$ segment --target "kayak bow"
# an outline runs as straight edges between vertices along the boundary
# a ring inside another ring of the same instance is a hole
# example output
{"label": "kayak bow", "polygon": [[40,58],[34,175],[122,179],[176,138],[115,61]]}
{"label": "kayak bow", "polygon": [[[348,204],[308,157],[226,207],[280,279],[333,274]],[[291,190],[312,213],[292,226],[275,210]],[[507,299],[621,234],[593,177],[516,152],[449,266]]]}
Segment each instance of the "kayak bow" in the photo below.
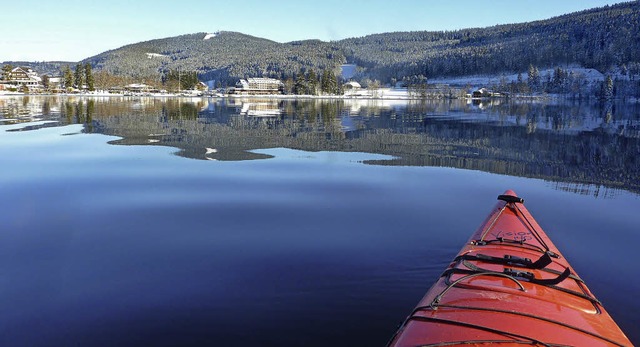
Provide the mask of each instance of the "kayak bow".
{"label": "kayak bow", "polygon": [[388,346],[484,346],[488,345],[589,346],[632,346],[632,344],[548,237],[513,191],[509,190],[499,196],[497,205],[444,272],[402,324],[390,342]]}

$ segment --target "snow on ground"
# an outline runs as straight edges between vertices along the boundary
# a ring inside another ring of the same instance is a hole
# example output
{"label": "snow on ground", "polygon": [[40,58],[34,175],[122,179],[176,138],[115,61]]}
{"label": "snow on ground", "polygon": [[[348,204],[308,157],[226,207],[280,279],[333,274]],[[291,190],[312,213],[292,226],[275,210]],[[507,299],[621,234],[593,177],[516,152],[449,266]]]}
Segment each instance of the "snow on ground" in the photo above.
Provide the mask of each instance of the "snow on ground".
{"label": "snow on ground", "polygon": [[166,55],[155,53],[146,53],[147,57],[148,58],[150,59],[160,57],[167,57]]}
{"label": "snow on ground", "polygon": [[[428,83],[433,84],[445,84],[461,86],[469,86],[474,87],[495,85],[499,85],[504,79],[507,83],[517,81],[518,77],[518,73],[513,74],[489,75],[480,75],[466,76],[447,78],[440,78],[428,79]],[[601,81],[605,80],[605,75],[595,69],[584,68],[577,66],[562,66],[561,69],[569,73],[573,72],[574,75],[582,75],[588,82]],[[555,68],[547,68],[539,70],[539,75],[542,81],[547,80],[547,76],[552,79]],[[525,71],[520,73],[523,81],[528,81],[528,72]]]}
{"label": "snow on ground", "polygon": [[379,94],[381,98],[392,99],[405,99],[409,98],[408,91],[406,88],[383,88],[379,90]]}
{"label": "snow on ground", "polygon": [[373,90],[364,88],[345,92],[344,98],[363,98],[386,99],[410,99],[409,94],[407,88],[380,88]]}
{"label": "snow on ground", "polygon": [[203,40],[207,40],[215,37],[219,34],[217,32],[215,33],[207,33],[203,39]]}

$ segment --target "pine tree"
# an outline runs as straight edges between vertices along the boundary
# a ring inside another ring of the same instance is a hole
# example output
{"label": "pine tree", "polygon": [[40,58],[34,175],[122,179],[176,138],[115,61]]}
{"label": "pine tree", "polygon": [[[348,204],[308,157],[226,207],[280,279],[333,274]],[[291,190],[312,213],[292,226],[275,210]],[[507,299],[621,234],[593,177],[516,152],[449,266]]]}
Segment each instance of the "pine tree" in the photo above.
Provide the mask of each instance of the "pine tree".
{"label": "pine tree", "polygon": [[321,91],[323,94],[327,94],[331,93],[331,91],[329,85],[329,74],[328,70],[324,70],[321,77],[321,88],[320,86]]}
{"label": "pine tree", "polygon": [[340,95],[344,94],[343,86],[340,79],[338,79],[338,77],[332,73],[333,74],[331,74],[333,78],[332,78],[334,82],[332,83],[335,83],[334,92],[336,95]]}
{"label": "pine tree", "polygon": [[63,73],[64,84],[65,88],[71,88],[73,85],[74,77],[71,70],[70,66],[67,65]]}
{"label": "pine tree", "polygon": [[329,71],[328,74],[328,88],[327,88],[329,93],[334,95],[339,93],[338,86],[338,84],[336,76],[333,72]]}
{"label": "pine tree", "polygon": [[90,64],[86,63],[84,67],[84,71],[86,84],[89,91],[93,91],[95,90],[94,85],[94,78],[92,74],[92,69]]}
{"label": "pine tree", "polygon": [[294,87],[294,93],[298,95],[301,95],[308,94],[307,82],[304,73],[305,72],[299,71],[297,75],[296,76]]}
{"label": "pine tree", "polygon": [[533,66],[534,65],[530,64],[528,72],[528,85],[529,89],[533,92],[535,92],[539,91],[540,87],[540,77],[539,73],[538,68]]}
{"label": "pine tree", "polygon": [[554,70],[553,75],[550,85],[551,84],[549,88],[551,92],[560,93],[566,93],[567,91],[568,79],[568,75],[567,71],[562,70],[559,66]]}
{"label": "pine tree", "polygon": [[318,81],[317,76],[313,70],[314,69],[310,69],[307,76],[307,82],[308,90],[309,94],[313,95],[317,95],[317,87]]}
{"label": "pine tree", "polygon": [[82,64],[78,63],[76,66],[74,74],[74,83],[77,89],[83,89],[84,83],[84,68]]}
{"label": "pine tree", "polygon": [[320,89],[323,93],[333,95],[337,94],[337,81],[336,77],[331,70],[324,70],[322,75],[321,78]]}

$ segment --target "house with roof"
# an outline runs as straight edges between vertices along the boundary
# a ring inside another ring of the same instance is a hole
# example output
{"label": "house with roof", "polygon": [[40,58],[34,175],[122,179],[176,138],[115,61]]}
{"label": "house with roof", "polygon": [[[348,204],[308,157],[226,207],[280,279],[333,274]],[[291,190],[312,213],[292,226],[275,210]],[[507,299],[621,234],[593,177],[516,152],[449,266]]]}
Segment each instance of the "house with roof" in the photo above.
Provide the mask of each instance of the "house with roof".
{"label": "house with roof", "polygon": [[344,83],[342,87],[344,92],[344,95],[353,96],[367,96],[368,92],[362,88],[362,87],[358,82],[354,81],[349,81],[345,83]]}
{"label": "house with roof", "polygon": [[502,93],[496,92],[483,87],[479,89],[475,90],[471,93],[472,98],[495,98],[509,96]]}
{"label": "house with roof", "polygon": [[7,84],[13,85],[19,88],[25,86],[31,90],[36,89],[42,89],[42,80],[35,71],[30,68],[26,67],[15,67],[7,74],[5,82]]}

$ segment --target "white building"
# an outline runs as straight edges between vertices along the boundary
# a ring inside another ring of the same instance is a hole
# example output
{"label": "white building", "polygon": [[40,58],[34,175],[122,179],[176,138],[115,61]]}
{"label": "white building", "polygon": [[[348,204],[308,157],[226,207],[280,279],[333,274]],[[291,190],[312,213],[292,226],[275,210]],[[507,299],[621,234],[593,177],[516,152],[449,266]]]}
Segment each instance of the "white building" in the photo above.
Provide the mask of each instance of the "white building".
{"label": "white building", "polygon": [[252,95],[260,95],[281,94],[282,92],[283,84],[280,80],[271,78],[248,78],[246,79],[240,79],[236,84],[236,88],[230,92],[235,94]]}

